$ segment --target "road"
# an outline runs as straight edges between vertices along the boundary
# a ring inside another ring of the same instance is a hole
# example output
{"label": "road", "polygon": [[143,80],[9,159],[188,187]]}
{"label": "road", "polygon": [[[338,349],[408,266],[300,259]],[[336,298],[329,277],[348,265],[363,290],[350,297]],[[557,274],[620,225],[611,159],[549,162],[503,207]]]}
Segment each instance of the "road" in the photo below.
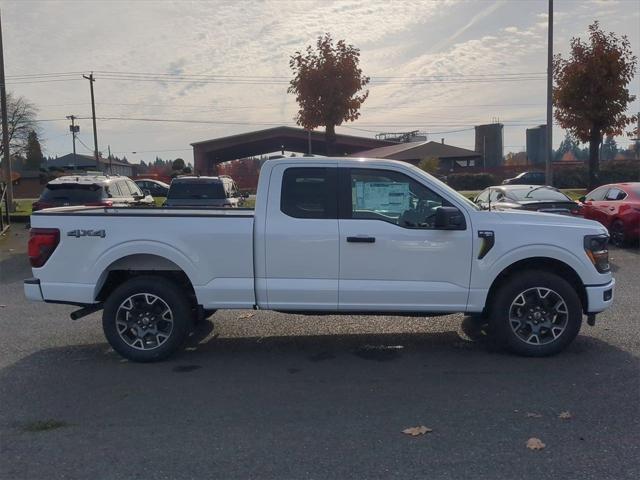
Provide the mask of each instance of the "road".
{"label": "road", "polygon": [[[19,224],[0,244],[0,479],[140,478],[301,479],[402,478],[637,479],[640,472],[640,251],[614,249],[611,255],[617,281],[616,303],[592,328],[585,324],[579,338],[563,353],[551,358],[535,359],[515,357],[468,338],[461,331],[461,315],[433,318],[344,316],[291,316],[265,312],[219,311],[193,335],[186,350],[165,362],[145,365],[127,363],[111,351],[102,336],[99,313],[73,323],[67,316],[73,307],[25,302],[21,280],[31,275],[25,256],[26,231]],[[401,430],[422,424],[434,431],[415,438],[402,434]],[[539,438],[547,447],[537,452],[524,447],[530,436]],[[571,419],[557,418],[563,411],[570,411]]]}

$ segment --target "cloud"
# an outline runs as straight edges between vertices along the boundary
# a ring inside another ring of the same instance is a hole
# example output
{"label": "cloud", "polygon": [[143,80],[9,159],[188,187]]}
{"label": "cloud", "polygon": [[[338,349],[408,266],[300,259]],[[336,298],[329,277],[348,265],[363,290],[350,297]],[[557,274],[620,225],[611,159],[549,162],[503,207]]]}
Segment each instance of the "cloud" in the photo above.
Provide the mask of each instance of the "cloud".
{"label": "cloud", "polygon": [[[225,1],[207,2],[168,1],[158,2],[64,2],[3,0],[6,69],[8,75],[47,72],[96,72],[97,114],[101,117],[183,118],[213,121],[239,121],[247,125],[147,123],[98,120],[100,148],[110,143],[113,151],[138,151],[186,148],[193,141],[260,128],[249,123],[291,123],[296,109],[294,98],[286,93],[289,56],[328,30],[360,48],[362,66],[367,75],[409,78],[434,75],[451,75],[455,79],[464,75],[545,70],[545,23],[540,2],[476,2],[407,0],[399,3],[382,0],[299,1],[295,0],[252,2]],[[544,103],[544,83],[423,83],[416,85],[399,82],[373,85],[360,122],[388,124],[415,121],[416,125],[487,120],[492,116],[536,119],[540,111],[536,106],[460,108],[447,105]],[[10,85],[10,89],[40,105],[40,118],[64,118],[65,114],[90,115],[88,84],[79,74],[70,81]],[[274,81],[257,84],[119,80],[109,79],[100,71],[149,72],[179,75],[260,76]],[[618,13],[605,27],[629,34],[632,42],[638,43],[636,3],[613,6]],[[70,147],[66,120],[44,123],[49,141],[45,146],[50,153],[66,153]],[[583,34],[589,11],[578,14],[555,13],[556,20],[565,36]],[[91,145],[91,122],[81,119],[81,138]],[[23,25],[37,26],[38,36]]]}

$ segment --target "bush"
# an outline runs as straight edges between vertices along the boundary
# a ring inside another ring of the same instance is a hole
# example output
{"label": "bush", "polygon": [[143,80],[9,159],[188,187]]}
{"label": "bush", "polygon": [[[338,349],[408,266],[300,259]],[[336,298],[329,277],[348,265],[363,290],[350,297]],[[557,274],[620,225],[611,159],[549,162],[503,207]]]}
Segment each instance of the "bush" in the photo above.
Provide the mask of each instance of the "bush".
{"label": "bush", "polygon": [[585,166],[579,166],[575,167],[564,167],[555,169],[553,173],[553,183],[556,188],[585,188],[588,182],[588,174]]}
{"label": "bush", "polygon": [[[633,161],[611,161],[600,163],[599,182],[600,185],[623,182],[633,182],[640,181],[640,163]],[[554,171],[554,185],[558,188],[585,188],[588,184],[588,170],[586,165],[582,166],[557,168]]]}
{"label": "bush", "polygon": [[640,181],[640,163],[635,161],[609,161],[611,162],[601,163],[599,178],[601,184],[617,183],[622,182],[636,182]]}
{"label": "bush", "polygon": [[447,176],[447,183],[453,188],[457,190],[481,190],[487,188],[487,187],[496,185],[497,181],[496,177],[494,175],[486,173],[454,173]]}

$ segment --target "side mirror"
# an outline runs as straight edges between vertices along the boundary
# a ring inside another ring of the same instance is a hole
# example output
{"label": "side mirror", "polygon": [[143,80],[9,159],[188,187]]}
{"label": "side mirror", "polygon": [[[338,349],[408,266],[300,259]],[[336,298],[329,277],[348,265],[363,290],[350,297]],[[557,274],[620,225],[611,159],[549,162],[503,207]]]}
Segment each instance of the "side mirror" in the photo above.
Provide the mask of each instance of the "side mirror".
{"label": "side mirror", "polygon": [[445,206],[436,208],[435,222],[434,226],[436,229],[449,230],[466,230],[466,224],[464,216],[458,208],[454,207]]}
{"label": "side mirror", "polygon": [[586,196],[581,196],[578,200],[579,202],[584,203],[586,200]]}

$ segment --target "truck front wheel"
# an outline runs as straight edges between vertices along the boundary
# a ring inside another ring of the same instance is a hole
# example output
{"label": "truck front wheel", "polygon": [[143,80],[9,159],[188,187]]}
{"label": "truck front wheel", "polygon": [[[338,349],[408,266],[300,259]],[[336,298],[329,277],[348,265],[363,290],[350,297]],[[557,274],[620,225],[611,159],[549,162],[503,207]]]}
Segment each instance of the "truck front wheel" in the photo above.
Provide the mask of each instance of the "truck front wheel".
{"label": "truck front wheel", "polygon": [[131,361],[140,362],[151,362],[166,358],[181,346],[189,332],[193,321],[193,312],[187,296],[177,284],[168,279],[158,276],[138,276],[127,281],[114,290],[106,300],[103,313],[103,329],[108,342],[117,353]]}
{"label": "truck front wheel", "polygon": [[499,343],[515,353],[527,356],[546,356],[558,353],[573,341],[579,332],[582,321],[582,310],[580,298],[574,288],[564,279],[552,273],[544,271],[525,271],[508,278],[499,288],[492,301],[490,321]]}

